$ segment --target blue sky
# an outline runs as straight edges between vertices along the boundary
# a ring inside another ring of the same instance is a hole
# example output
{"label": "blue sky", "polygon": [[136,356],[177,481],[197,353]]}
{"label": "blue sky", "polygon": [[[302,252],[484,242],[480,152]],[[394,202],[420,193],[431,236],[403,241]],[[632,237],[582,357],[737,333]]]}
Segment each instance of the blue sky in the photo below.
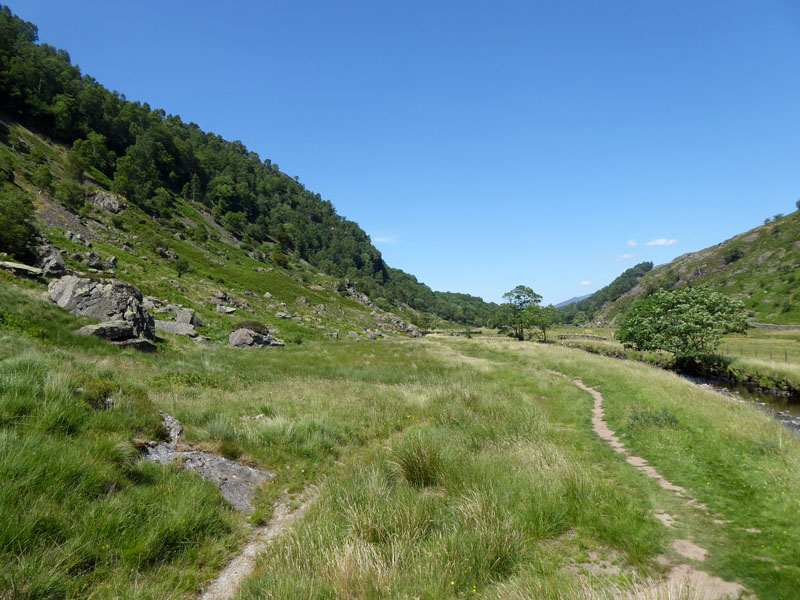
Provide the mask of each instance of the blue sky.
{"label": "blue sky", "polygon": [[800,4],[793,0],[648,1],[636,0],[527,2],[209,1],[138,2],[28,0],[7,2],[15,13],[39,26],[40,41],[68,50],[75,63],[106,86],[244,144],[331,201],[340,213],[361,224],[390,265],[408,271],[435,289],[468,292],[492,301],[522,282],[554,303],[598,289],[641,259],[660,263],[719,242],[778,213],[791,213],[800,194]]}

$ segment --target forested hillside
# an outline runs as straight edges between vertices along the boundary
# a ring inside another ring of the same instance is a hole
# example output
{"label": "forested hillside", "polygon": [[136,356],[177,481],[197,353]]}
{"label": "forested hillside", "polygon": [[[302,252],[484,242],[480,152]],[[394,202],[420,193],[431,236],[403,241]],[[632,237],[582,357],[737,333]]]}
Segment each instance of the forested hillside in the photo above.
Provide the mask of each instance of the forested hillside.
{"label": "forested hillside", "polygon": [[683,255],[646,273],[630,291],[605,305],[598,314],[608,319],[613,319],[625,312],[635,300],[648,296],[658,289],[674,289],[689,285],[707,284],[715,290],[742,300],[751,317],[759,322],[779,324],[800,324],[800,224],[800,210],[785,216],[781,215],[766,219],[764,224],[704,250]]}
{"label": "forested hillside", "polygon": [[642,262],[633,267],[626,270],[610,284],[584,299],[559,308],[563,322],[579,324],[591,319],[596,315],[605,304],[615,301],[635,286],[643,276],[653,268],[653,262]]}
{"label": "forested hillside", "polygon": [[[88,189],[107,189],[127,199],[156,220],[166,231],[179,232],[182,226],[174,217],[179,202],[206,211],[240,243],[243,249],[278,267],[286,266],[288,256],[308,262],[321,272],[353,281],[379,305],[406,305],[467,324],[482,324],[496,306],[467,295],[435,292],[412,276],[388,267],[366,233],[355,223],[337,214],[331,202],[280,171],[278,165],[248,150],[240,141],[227,141],[146,103],[128,101],[125,96],[108,90],[72,63],[68,52],[37,42],[37,27],[14,16],[6,6],[0,10],[0,102],[9,119],[66,146],[62,172],[54,179],[53,157],[34,157],[39,166],[23,174],[39,188],[48,191],[74,212],[81,210]],[[0,167],[7,185],[19,174],[16,154],[31,151],[7,126],[0,134],[1,141],[12,151],[2,153]],[[19,239],[30,238],[32,224],[28,217],[6,222]],[[3,194],[6,203],[14,203],[14,214],[23,213],[27,200],[10,187]],[[7,238],[2,249],[23,258],[25,249],[9,243]],[[187,234],[201,236],[202,232],[192,230]]]}

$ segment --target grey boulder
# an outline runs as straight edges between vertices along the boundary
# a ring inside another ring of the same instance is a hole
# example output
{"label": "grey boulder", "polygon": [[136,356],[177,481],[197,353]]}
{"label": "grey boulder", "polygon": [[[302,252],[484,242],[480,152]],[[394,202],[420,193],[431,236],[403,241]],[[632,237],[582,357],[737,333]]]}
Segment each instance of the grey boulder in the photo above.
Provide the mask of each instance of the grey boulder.
{"label": "grey boulder", "polygon": [[176,316],[176,322],[188,324],[194,327],[201,327],[204,325],[202,320],[196,315],[195,311],[191,309],[178,308],[174,311]]}
{"label": "grey boulder", "polygon": [[133,337],[141,336],[151,339],[155,337],[154,319],[145,310],[142,305],[143,299],[141,292],[132,285],[115,280],[99,280],[70,276],[66,276],[49,283],[47,296],[60,307],[75,315],[92,316],[104,321],[122,320],[131,323]]}
{"label": "grey boulder", "polygon": [[260,333],[243,327],[232,332],[229,336],[229,346],[234,348],[251,349],[278,347],[285,346],[284,342],[276,338],[270,333]]}
{"label": "grey boulder", "polygon": [[155,325],[156,329],[177,335],[188,337],[197,337],[197,333],[191,324],[172,321],[155,320]]}
{"label": "grey boulder", "polygon": [[60,277],[67,274],[67,270],[66,265],[60,249],[54,246],[48,244],[40,247],[38,260],[35,266],[42,269],[42,274],[46,277]]}
{"label": "grey boulder", "polygon": [[120,200],[120,198],[110,193],[103,191],[95,191],[88,194],[88,199],[91,204],[97,208],[111,214],[117,214],[124,208],[124,204]]}
{"label": "grey boulder", "polygon": [[134,337],[132,322],[121,320],[112,320],[95,324],[87,325],[74,332],[78,335],[85,336],[92,335],[109,340],[118,340],[129,339]]}

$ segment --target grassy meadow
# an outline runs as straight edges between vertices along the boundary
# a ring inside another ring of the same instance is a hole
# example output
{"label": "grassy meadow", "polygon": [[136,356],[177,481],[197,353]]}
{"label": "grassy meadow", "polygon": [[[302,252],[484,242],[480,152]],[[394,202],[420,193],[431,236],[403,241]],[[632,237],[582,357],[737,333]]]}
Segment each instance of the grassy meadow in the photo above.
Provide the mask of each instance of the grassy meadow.
{"label": "grassy meadow", "polygon": [[[794,525],[800,496],[800,443],[758,411],[693,387],[670,373],[556,346],[492,338],[431,336],[422,340],[390,339],[373,342],[311,341],[268,352],[206,349],[179,338],[167,338],[155,355],[142,355],[70,333],[84,322],[38,299],[42,289],[0,284],[0,522],[0,598],[189,598],[234,555],[245,537],[243,518],[226,506],[214,486],[174,466],[149,465],[138,458],[137,441],[162,437],[157,410],[166,410],[184,423],[188,442],[279,474],[259,494],[252,523],[264,522],[277,495],[317,485],[320,496],[303,520],[259,559],[257,571],[242,587],[238,598],[606,598],[664,574],[655,557],[665,554],[679,560],[670,546],[673,539],[690,537],[711,552],[702,569],[745,584],[763,598],[791,598],[800,583],[800,534]],[[631,449],[708,505],[715,518],[733,522],[716,526],[708,515],[687,508],[621,459],[591,429],[591,398],[551,369],[598,387],[606,399],[608,421]],[[679,518],[669,530],[653,517],[660,509]]]}

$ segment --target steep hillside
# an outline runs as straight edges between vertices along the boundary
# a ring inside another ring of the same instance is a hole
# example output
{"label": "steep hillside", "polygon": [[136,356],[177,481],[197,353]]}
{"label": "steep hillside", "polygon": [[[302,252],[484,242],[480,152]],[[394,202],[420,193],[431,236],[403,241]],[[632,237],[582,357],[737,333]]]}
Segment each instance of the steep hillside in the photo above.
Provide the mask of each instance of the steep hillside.
{"label": "steep hillside", "polygon": [[[151,240],[160,235],[171,242],[176,235],[182,235],[186,246],[205,249],[208,232],[226,247],[237,248],[266,267],[283,268],[291,261],[342,280],[348,279],[382,308],[408,306],[473,325],[492,307],[478,299],[436,295],[429,287],[401,271],[388,267],[366,233],[355,223],[336,213],[332,203],[280,171],[278,165],[248,150],[240,141],[230,142],[148,104],[128,101],[121,93],[109,91],[70,62],[69,53],[37,42],[37,27],[14,16],[7,7],[0,7],[0,104],[6,112],[0,130],[0,169],[4,212],[17,214],[34,195],[40,204],[56,200],[74,213],[83,212],[92,191],[110,191],[132,207],[137,220],[107,220],[95,235],[120,239],[138,232],[144,223],[154,226],[141,234]],[[0,249],[23,258],[34,251],[15,242],[30,234],[28,223],[17,222],[5,230],[14,234],[0,240]]]}
{"label": "steep hillside", "polygon": [[756,322],[779,324],[800,324],[800,210],[788,215],[769,220],[762,225],[709,248],[680,256],[670,263],[656,267],[642,278],[636,286],[616,300],[605,305],[598,314],[610,321],[623,313],[635,300],[645,297],[659,288],[672,289],[687,285],[708,284],[718,291],[741,299]]}

